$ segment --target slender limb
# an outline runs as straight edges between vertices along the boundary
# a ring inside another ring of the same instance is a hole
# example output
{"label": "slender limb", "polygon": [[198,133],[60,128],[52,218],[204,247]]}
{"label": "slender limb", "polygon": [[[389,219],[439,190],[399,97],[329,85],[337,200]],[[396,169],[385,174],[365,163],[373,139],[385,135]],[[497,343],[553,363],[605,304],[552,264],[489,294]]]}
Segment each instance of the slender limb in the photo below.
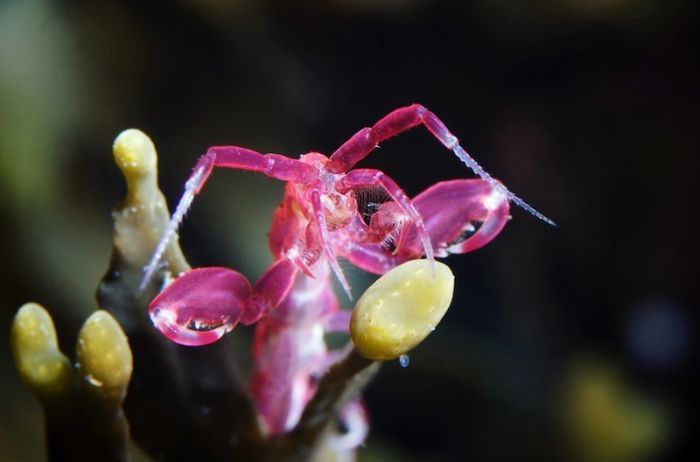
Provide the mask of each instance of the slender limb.
{"label": "slender limb", "polygon": [[536,210],[506,188],[502,183],[495,179],[488,173],[460,146],[457,138],[452,134],[438,117],[423,106],[418,104],[414,104],[393,111],[381,119],[374,126],[364,128],[358,132],[333,153],[327,168],[334,173],[338,173],[347,171],[368,155],[379,143],[422,124],[448,149],[452,151],[464,164],[480,177],[502,191],[510,200],[536,217],[551,225],[556,226],[554,222]]}
{"label": "slender limb", "polygon": [[422,217],[404,191],[388,176],[384,173],[378,170],[368,169],[357,169],[349,172],[341,179],[336,187],[340,192],[344,192],[348,189],[366,186],[379,186],[383,187],[391,198],[408,216],[414,223],[418,231],[424,250],[426,258],[433,263],[434,257],[433,248]]}
{"label": "slender limb", "polygon": [[320,199],[320,195],[318,191],[313,191],[311,194],[311,200],[316,220],[316,225],[318,226],[322,242],[322,245],[330,264],[331,268],[341,284],[349,299],[352,299],[350,286],[336,258],[330,243],[330,237],[328,233],[328,228]]}
{"label": "slender limb", "polygon": [[268,154],[264,155],[248,149],[233,146],[211,147],[205,155],[201,157],[195,166],[192,174],[186,182],[185,190],[149,262],[144,269],[144,274],[139,290],[143,290],[152,278],[169,243],[179,227],[194,198],[202,189],[215,167],[219,167],[244,170],[262,173],[277,180],[305,183],[310,182],[318,176],[318,170],[310,165],[298,160],[275,154]]}

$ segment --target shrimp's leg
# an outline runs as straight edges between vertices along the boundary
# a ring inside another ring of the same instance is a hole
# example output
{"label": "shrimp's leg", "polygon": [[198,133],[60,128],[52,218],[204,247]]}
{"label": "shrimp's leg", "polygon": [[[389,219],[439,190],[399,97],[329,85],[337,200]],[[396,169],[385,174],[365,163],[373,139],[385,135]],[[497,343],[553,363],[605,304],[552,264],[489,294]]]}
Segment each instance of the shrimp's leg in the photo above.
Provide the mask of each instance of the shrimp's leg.
{"label": "shrimp's leg", "polygon": [[508,199],[531,214],[551,225],[556,226],[554,222],[536,210],[509,190],[481,167],[477,161],[473,158],[460,146],[459,141],[436,115],[420,104],[413,104],[395,110],[384,117],[371,127],[367,127],[360,130],[341,146],[331,156],[326,170],[336,173],[346,172],[376,148],[379,143],[411,129],[421,124],[448,149],[452,151],[462,162],[482,179],[501,191]]}
{"label": "shrimp's leg", "polygon": [[233,146],[211,147],[198,161],[185,185],[185,190],[149,262],[144,269],[144,274],[140,287],[142,291],[151,280],[170,241],[179,227],[194,198],[201,190],[215,167],[219,167],[258,172],[279,180],[292,182],[307,183],[315,179],[319,173],[316,168],[299,160],[276,154],[263,154],[244,148]]}

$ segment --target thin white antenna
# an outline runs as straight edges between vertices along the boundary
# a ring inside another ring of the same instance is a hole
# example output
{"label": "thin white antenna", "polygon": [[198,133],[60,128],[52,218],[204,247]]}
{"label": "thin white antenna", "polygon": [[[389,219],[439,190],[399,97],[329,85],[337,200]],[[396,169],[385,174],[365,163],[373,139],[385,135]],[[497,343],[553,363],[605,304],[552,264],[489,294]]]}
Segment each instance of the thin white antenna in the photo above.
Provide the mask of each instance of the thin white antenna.
{"label": "thin white antenna", "polygon": [[506,195],[508,199],[537,218],[557,228],[557,224],[539,212],[509,190],[500,182],[494,178],[480,166],[480,164],[473,158],[458,144],[452,149],[455,154],[462,162],[482,179],[486,181]]}
{"label": "thin white antenna", "polygon": [[197,191],[201,185],[204,169],[200,168],[187,182],[185,186],[185,190],[162,236],[159,241],[149,262],[144,269],[144,275],[138,290],[143,291],[152,279],[170,242],[177,231],[193,201]]}

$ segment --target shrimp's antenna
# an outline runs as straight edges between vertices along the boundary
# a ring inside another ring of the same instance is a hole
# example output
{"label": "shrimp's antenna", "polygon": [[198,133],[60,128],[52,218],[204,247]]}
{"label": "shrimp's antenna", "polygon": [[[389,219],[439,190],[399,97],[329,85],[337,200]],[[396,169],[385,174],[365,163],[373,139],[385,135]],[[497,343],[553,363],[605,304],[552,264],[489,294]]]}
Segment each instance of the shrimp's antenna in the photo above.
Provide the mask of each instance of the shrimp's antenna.
{"label": "shrimp's antenna", "polygon": [[535,209],[519,197],[506,188],[503,184],[494,178],[472,157],[457,143],[452,149],[455,154],[462,162],[482,179],[488,182],[493,186],[506,195],[508,199],[532,215],[550,225],[555,227],[559,226],[556,223]]}
{"label": "shrimp's antenna", "polygon": [[186,183],[184,192],[162,236],[159,241],[149,262],[144,268],[144,275],[138,290],[143,291],[152,279],[159,266],[167,247],[176,233],[192,203],[197,192],[201,184],[204,172],[204,168],[199,168]]}
{"label": "shrimp's antenna", "polygon": [[335,173],[346,172],[365,157],[383,141],[407,131],[421,124],[445,147],[450,150],[470,169],[482,179],[504,195],[511,201],[537,218],[553,226],[557,226],[552,220],[546,217],[506,188],[503,184],[494,178],[481,167],[477,161],[473,158],[460,146],[458,138],[452,134],[442,121],[425,107],[419,104],[413,104],[395,110],[385,116],[372,126],[364,128],[355,134],[332,154],[330,159],[331,171]]}

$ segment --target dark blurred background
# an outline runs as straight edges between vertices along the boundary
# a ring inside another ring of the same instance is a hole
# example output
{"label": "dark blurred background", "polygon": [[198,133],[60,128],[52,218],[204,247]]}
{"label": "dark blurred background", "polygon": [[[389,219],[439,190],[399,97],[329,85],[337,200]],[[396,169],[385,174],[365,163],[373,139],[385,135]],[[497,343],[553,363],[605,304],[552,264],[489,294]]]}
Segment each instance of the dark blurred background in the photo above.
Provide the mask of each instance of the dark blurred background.
{"label": "dark blurred background", "polygon": [[[122,129],[138,126],[152,137],[160,153],[161,185],[172,205],[197,157],[211,144],[233,144],[296,156],[312,150],[329,153],[351,135],[396,107],[419,101],[438,114],[487,170],[561,226],[553,229],[518,209],[500,237],[481,251],[447,258],[457,277],[453,306],[435,333],[412,354],[409,368],[388,363],[366,394],[373,430],[359,458],[363,461],[473,460],[478,461],[654,461],[697,460],[697,341],[697,236],[700,66],[698,49],[699,3],[693,0],[488,0],[466,1],[393,0],[261,1],[252,0],[98,1],[0,0],[0,338],[0,460],[40,460],[44,455],[41,410],[12,368],[7,336],[14,311],[29,299],[43,303],[54,314],[64,348],[69,352],[82,319],[95,308],[93,293],[110,256],[110,209],[125,189],[111,156],[111,142]],[[265,233],[283,186],[258,175],[219,171],[199,198],[182,231],[181,242],[193,265],[228,265],[256,279],[269,262]],[[388,143],[361,164],[386,171],[412,195],[443,179],[472,175],[421,128]]]}

